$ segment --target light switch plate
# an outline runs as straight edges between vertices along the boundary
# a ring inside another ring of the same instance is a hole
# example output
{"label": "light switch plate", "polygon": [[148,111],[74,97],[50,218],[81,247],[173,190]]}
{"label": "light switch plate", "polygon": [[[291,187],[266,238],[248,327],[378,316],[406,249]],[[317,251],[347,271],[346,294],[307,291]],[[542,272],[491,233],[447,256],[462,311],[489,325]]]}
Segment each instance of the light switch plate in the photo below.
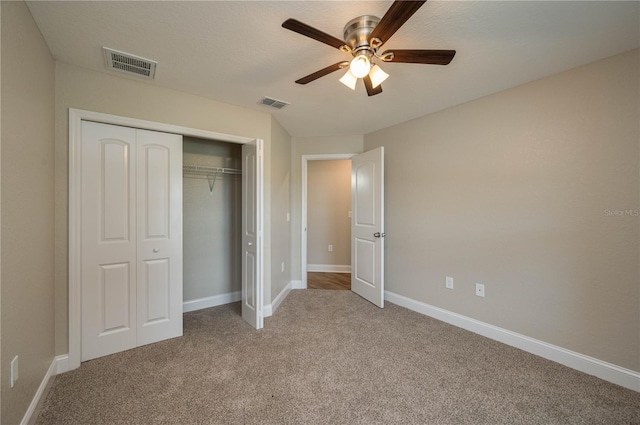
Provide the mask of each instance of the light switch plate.
{"label": "light switch plate", "polygon": [[445,285],[447,289],[453,289],[454,287],[454,281],[452,277],[447,276],[446,278]]}

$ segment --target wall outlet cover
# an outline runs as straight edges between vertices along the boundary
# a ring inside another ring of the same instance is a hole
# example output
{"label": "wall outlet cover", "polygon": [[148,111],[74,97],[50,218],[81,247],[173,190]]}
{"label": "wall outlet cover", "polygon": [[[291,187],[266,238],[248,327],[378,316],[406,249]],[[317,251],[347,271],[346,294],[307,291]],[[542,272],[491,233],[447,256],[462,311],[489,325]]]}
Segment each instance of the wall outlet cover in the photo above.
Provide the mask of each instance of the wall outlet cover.
{"label": "wall outlet cover", "polygon": [[454,287],[454,281],[452,277],[446,276],[445,285],[447,289],[453,289]]}
{"label": "wall outlet cover", "polygon": [[476,295],[480,297],[485,297],[485,288],[484,284],[476,283]]}

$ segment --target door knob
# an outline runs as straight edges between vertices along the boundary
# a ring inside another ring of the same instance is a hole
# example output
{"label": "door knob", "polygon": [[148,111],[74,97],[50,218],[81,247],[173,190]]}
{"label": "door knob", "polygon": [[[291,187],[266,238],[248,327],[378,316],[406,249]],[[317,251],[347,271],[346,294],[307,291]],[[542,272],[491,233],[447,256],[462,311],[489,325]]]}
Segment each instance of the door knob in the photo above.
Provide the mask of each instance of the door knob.
{"label": "door knob", "polygon": [[387,235],[384,233],[377,232],[372,235],[377,238],[381,238],[381,237],[383,238]]}
{"label": "door knob", "polygon": [[252,242],[248,242],[248,246],[252,246],[254,244]]}
{"label": "door knob", "polygon": [[154,248],[153,251],[155,253],[159,252],[159,248]]}

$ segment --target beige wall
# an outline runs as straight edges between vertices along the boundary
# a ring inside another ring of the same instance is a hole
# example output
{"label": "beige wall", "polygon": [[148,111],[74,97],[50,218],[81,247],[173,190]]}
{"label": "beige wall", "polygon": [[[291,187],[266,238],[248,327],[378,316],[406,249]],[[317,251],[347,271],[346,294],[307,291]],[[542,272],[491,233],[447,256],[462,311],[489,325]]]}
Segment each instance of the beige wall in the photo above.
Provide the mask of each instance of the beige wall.
{"label": "beige wall", "polygon": [[[365,150],[384,145],[386,154],[386,288],[392,292],[640,372],[639,225],[639,76],[638,51],[636,50],[366,135]],[[475,282],[486,284],[486,299],[474,296]],[[455,278],[455,290],[445,290],[445,275]],[[627,215],[609,215],[614,211],[632,211]]]}
{"label": "beige wall", "polygon": [[[318,160],[316,161],[308,161],[307,168],[307,262],[308,266],[315,265],[330,265],[351,266],[351,221],[348,214],[351,209],[351,160]],[[334,251],[328,252],[328,245],[332,245]]]}
{"label": "beige wall", "polygon": [[[242,184],[241,175],[218,174],[213,182],[213,191],[209,190],[211,182],[204,176],[193,177],[187,174],[183,180],[183,242],[184,280],[183,285],[184,301],[192,300],[241,291],[241,196]],[[221,142],[184,137],[183,146],[183,164],[190,165],[241,169],[241,145]]]}
{"label": "beige wall", "polygon": [[[116,77],[109,74],[92,71],[56,61],[55,86],[56,91],[55,120],[55,246],[56,354],[68,353],[68,142],[68,108],[75,108],[229,134],[254,138],[265,139],[265,200],[270,192],[270,166],[271,116],[265,112],[251,110],[222,103],[201,97],[160,87],[133,79]],[[265,250],[265,302],[269,303],[270,283],[270,265],[267,261],[268,250]],[[270,243],[270,228],[266,225],[264,240],[267,247]],[[270,223],[270,209],[267,201],[265,207],[265,223]]]}
{"label": "beige wall", "polygon": [[[54,61],[24,2],[3,2],[1,20],[2,79],[1,84],[2,151],[1,178],[1,253],[2,260],[1,317],[1,396],[2,400],[1,421],[5,424],[20,423],[54,356],[54,285],[53,281],[54,263],[54,200],[53,196],[54,154]],[[9,366],[15,355],[19,355],[19,378],[14,388],[10,389]]]}
{"label": "beige wall", "polygon": [[302,155],[359,153],[363,152],[363,136],[359,135],[355,136],[344,136],[292,138],[291,151],[291,211],[292,216],[291,227],[291,272],[292,280],[301,280],[301,198],[302,194],[301,183],[301,169]]}
{"label": "beige wall", "polygon": [[[287,221],[287,213],[290,213],[291,140],[290,134],[272,117],[272,131],[270,155],[271,171],[271,192],[270,196],[271,216],[270,226],[271,236],[270,254],[271,268],[271,274],[270,297],[265,292],[265,304],[271,303],[275,299],[291,280],[290,221]],[[282,271],[282,262],[284,262],[284,271]]]}

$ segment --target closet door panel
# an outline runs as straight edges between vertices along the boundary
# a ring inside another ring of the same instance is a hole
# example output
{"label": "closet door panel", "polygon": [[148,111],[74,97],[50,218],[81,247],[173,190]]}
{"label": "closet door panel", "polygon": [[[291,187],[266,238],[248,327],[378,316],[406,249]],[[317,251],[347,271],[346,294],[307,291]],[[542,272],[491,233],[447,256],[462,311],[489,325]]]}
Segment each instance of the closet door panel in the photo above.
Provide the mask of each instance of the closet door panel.
{"label": "closet door panel", "polygon": [[82,235],[81,300],[81,360],[84,361],[136,347],[136,300],[135,281],[136,277],[135,208],[135,129],[90,122],[82,122],[82,202],[81,229]]}
{"label": "closet door panel", "polygon": [[169,241],[170,237],[169,225],[170,207],[170,196],[169,192],[170,180],[170,170],[169,166],[170,156],[170,151],[166,146],[150,145],[146,145],[143,147],[145,192],[145,198],[142,203],[145,215],[144,222],[145,239],[149,240],[153,239],[158,240]]}
{"label": "closet door panel", "polygon": [[159,321],[166,321],[170,319],[169,309],[170,301],[170,282],[169,259],[165,259],[149,260],[144,262],[142,279],[138,284],[143,285],[142,292],[145,299],[143,303],[141,303],[146,310],[142,312],[144,317],[144,326],[148,326]]}
{"label": "closet door panel", "polygon": [[242,146],[242,260],[242,318],[257,329],[262,328],[263,324],[261,293],[256,290],[261,271],[261,259],[259,250],[261,245],[261,213],[259,209],[261,202],[260,196],[261,190],[259,177],[261,173],[261,145],[259,140]]}
{"label": "closet door panel", "polygon": [[129,225],[131,224],[129,209],[131,202],[130,183],[131,179],[128,156],[130,145],[117,140],[108,139],[100,141],[100,173],[99,178],[101,183],[102,193],[99,200],[101,204],[101,217],[100,238],[101,242],[130,241]]}
{"label": "closet door panel", "polygon": [[142,130],[137,130],[137,209],[138,245],[137,302],[138,346],[182,335],[182,300],[183,296],[182,277],[182,136]]}
{"label": "closet door panel", "polygon": [[99,296],[102,298],[99,304],[103,310],[102,314],[101,335],[111,332],[117,332],[130,329],[131,318],[130,313],[130,302],[129,302],[132,283],[130,279],[130,263],[115,264],[101,265]]}

